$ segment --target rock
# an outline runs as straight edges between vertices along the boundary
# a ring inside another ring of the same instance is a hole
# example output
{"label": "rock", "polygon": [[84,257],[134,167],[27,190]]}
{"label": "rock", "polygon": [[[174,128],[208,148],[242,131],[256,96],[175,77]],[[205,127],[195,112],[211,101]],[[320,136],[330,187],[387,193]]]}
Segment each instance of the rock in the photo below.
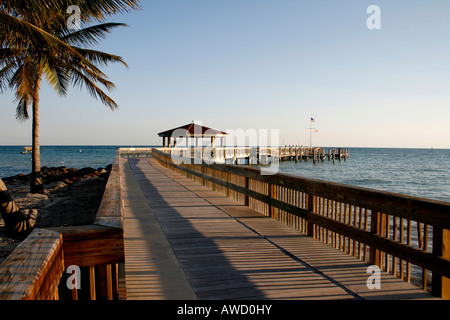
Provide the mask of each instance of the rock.
{"label": "rock", "polygon": [[[56,168],[43,167],[42,170],[46,191],[46,195],[33,195],[29,193],[29,183],[30,175],[23,174],[8,178],[2,179],[6,184],[13,198],[21,209],[31,214],[37,209],[39,213],[36,223],[36,227],[40,228],[45,227],[52,227],[82,225],[88,225],[93,223],[105,189],[110,170],[100,168],[96,170],[92,168],[76,169],[62,167]],[[6,232],[3,222],[0,216],[0,263],[21,241],[12,241]]]}

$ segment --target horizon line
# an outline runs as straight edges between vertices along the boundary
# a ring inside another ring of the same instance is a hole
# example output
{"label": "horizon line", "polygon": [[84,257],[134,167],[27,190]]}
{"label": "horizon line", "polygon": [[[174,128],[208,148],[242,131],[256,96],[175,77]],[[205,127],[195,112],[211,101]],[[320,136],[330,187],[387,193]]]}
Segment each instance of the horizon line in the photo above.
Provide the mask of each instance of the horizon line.
{"label": "horizon line", "polygon": [[[46,144],[39,147],[147,147],[162,148],[162,145],[144,144],[70,144],[66,145],[58,144]],[[428,147],[411,147],[389,146],[342,146],[338,147],[328,146],[315,146],[313,147],[330,148],[360,148],[383,149],[412,149],[435,150],[450,150],[450,147],[436,147],[432,146]],[[1,145],[0,143],[0,147],[31,147],[31,145],[26,144],[15,144],[7,145],[9,144]],[[298,146],[304,146],[302,145],[281,145],[277,147]],[[236,147],[249,147],[247,146],[233,146]],[[270,145],[266,147],[271,147]]]}

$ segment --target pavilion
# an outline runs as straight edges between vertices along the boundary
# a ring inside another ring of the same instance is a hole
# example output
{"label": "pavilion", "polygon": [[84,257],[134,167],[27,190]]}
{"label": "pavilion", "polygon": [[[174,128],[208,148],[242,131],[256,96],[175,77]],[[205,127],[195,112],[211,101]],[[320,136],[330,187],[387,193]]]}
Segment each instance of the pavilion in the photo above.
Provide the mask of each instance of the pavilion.
{"label": "pavilion", "polygon": [[195,138],[196,140],[195,147],[200,147],[203,145],[199,143],[199,139],[211,139],[211,145],[215,146],[216,142],[216,138],[221,138],[221,146],[224,146],[224,139],[228,134],[225,132],[214,129],[192,122],[192,123],[176,128],[159,133],[158,136],[163,138],[163,147],[168,148],[177,147],[177,138],[182,138],[186,139],[186,147],[190,147],[189,142],[190,138]]}

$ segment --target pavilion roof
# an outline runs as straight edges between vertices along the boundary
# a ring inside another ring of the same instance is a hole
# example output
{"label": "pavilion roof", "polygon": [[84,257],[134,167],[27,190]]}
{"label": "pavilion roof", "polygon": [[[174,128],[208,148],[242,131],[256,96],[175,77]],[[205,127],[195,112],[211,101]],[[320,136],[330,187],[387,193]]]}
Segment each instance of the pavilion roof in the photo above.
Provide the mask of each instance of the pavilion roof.
{"label": "pavilion roof", "polygon": [[159,133],[158,136],[163,137],[187,137],[185,136],[194,137],[202,137],[206,138],[211,137],[225,136],[228,135],[227,133],[219,130],[214,129],[194,123],[191,123],[186,125],[169,130]]}

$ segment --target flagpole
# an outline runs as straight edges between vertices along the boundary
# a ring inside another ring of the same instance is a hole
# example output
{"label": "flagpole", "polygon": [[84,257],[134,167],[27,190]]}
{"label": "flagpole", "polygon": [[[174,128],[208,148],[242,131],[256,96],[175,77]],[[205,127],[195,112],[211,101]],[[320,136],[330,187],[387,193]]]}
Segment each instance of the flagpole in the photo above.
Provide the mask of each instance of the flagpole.
{"label": "flagpole", "polygon": [[315,118],[311,117],[310,118],[310,129],[309,127],[310,135],[310,148],[312,148],[312,135],[314,128],[312,127],[312,123],[315,122]]}
{"label": "flagpole", "polygon": [[310,118],[310,131],[309,129],[310,133],[310,148],[312,148],[312,118]]}

